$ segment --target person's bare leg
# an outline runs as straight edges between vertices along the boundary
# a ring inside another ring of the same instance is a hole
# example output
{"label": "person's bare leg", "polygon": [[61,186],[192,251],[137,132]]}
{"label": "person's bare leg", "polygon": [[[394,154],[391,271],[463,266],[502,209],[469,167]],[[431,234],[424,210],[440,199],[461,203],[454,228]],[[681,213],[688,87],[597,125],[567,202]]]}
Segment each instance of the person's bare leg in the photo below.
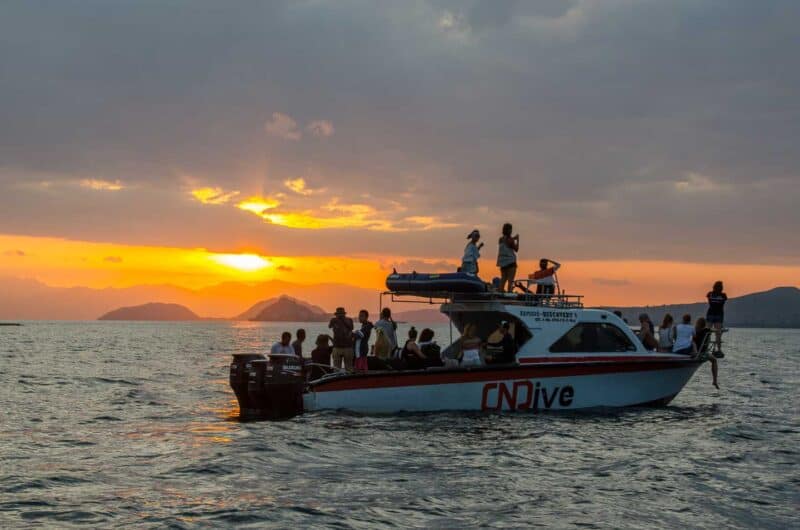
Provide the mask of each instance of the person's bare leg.
{"label": "person's bare leg", "polygon": [[721,342],[722,328],[722,324],[720,323],[715,323],[714,322],[713,327],[715,334],[715,339],[717,351],[721,351]]}
{"label": "person's bare leg", "polygon": [[712,356],[709,357],[711,364],[713,386],[718,389],[720,388],[718,382],[718,364],[716,359]]}

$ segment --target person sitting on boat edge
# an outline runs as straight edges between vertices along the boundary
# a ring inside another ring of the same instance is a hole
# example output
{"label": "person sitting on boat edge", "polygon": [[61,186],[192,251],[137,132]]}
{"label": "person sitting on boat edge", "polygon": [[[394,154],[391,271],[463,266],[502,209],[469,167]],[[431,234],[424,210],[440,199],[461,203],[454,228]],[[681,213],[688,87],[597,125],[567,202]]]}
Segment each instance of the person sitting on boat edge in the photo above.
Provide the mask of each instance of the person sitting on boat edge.
{"label": "person sitting on boat edge", "polygon": [[411,370],[422,369],[426,367],[426,357],[420,349],[416,341],[418,334],[416,328],[412,326],[408,333],[408,339],[405,343],[400,355],[405,364],[405,368]]}
{"label": "person sitting on boat edge", "polygon": [[[537,271],[528,276],[529,278],[535,281],[537,285],[536,295],[551,295],[555,293],[555,275],[561,265],[560,263],[543,257],[540,261],[540,270]],[[553,266],[548,267],[551,263]]]}
{"label": "person sitting on boat edge", "polygon": [[425,367],[440,367],[445,365],[441,357],[441,348],[434,340],[434,331],[429,328],[425,328],[420,333],[418,346],[420,350],[425,357]]}
{"label": "person sitting on boat edge", "polygon": [[507,364],[514,363],[517,350],[517,345],[510,331],[511,322],[505,321],[501,323],[499,330],[501,337],[500,342],[487,342],[487,353],[484,357],[487,364]]}
{"label": "person sitting on boat edge", "polygon": [[[381,310],[380,319],[374,324],[375,330],[381,330],[385,338],[389,344],[389,353],[388,357],[393,357],[395,352],[398,348],[398,344],[396,332],[397,328],[397,324],[393,321],[390,307],[385,307]],[[381,356],[376,353],[379,358]]]}
{"label": "person sitting on boat edge", "polygon": [[659,328],[658,339],[658,352],[672,352],[672,349],[674,341],[674,320],[671,314],[666,313]]}
{"label": "person sitting on boat edge", "polygon": [[[707,353],[709,348],[709,342],[708,337],[711,331],[708,328],[706,319],[702,317],[697,319],[694,331],[694,336],[695,350],[699,353]],[[709,355],[708,359],[711,364],[712,378],[712,383],[715,388],[719,389],[718,378],[718,363],[716,357],[713,355]]]}
{"label": "person sitting on boat edge", "polygon": [[335,312],[335,316],[331,320],[328,327],[333,330],[333,349],[332,354],[333,366],[338,369],[344,364],[344,368],[349,372],[353,371],[354,351],[353,331],[354,329],[353,319],[346,317],[346,310],[342,307],[338,307]]}
{"label": "person sitting on boat edge", "polygon": [[355,363],[355,367],[356,371],[366,372],[368,369],[368,362],[367,358],[369,351],[369,342],[372,330],[374,326],[368,319],[369,314],[367,310],[363,309],[359,311],[358,321],[361,325],[360,329],[354,332],[357,353]]}
{"label": "person sitting on boat edge", "polygon": [[649,317],[646,313],[639,314],[640,328],[638,336],[640,340],[645,348],[650,351],[654,351],[658,349],[658,342],[655,338],[654,333],[654,327]]}
{"label": "person sitting on boat edge", "polygon": [[480,239],[480,234],[479,230],[475,229],[466,237],[469,241],[464,250],[460,272],[470,273],[477,275],[479,271],[478,260],[480,257],[480,250],[483,246],[483,243],[477,244]]}
{"label": "person sitting on boat edge", "polygon": [[499,239],[498,246],[497,266],[500,268],[500,281],[499,290],[502,291],[512,292],[514,288],[514,282],[517,270],[517,253],[519,249],[519,234],[512,236],[513,226],[509,223],[505,223],[502,228],[502,234]]}
{"label": "person sitting on boat edge", "polygon": [[674,335],[675,337],[672,352],[675,353],[687,355],[692,355],[697,352],[694,341],[694,328],[691,324],[691,315],[685,314],[682,318],[682,323],[676,325]]}
{"label": "person sitting on boat edge", "polygon": [[724,306],[728,298],[724,290],[723,281],[716,281],[713,285],[712,290],[707,293],[707,298],[709,305],[706,315],[706,321],[713,328],[715,335],[715,341],[718,352],[721,348],[721,338],[724,319]]}
{"label": "person sitting on boat edge", "polygon": [[305,329],[301,328],[296,331],[296,340],[291,343],[291,345],[295,353],[298,357],[302,357],[302,345],[306,337],[306,333]]}

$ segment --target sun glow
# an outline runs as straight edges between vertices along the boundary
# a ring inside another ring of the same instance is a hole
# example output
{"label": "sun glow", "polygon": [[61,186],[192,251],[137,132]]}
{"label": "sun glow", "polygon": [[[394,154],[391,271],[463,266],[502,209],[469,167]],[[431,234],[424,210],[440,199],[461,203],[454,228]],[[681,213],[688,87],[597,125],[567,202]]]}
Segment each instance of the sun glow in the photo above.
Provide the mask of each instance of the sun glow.
{"label": "sun glow", "polygon": [[215,254],[210,256],[213,261],[222,265],[246,272],[254,272],[272,266],[271,261],[255,254]]}

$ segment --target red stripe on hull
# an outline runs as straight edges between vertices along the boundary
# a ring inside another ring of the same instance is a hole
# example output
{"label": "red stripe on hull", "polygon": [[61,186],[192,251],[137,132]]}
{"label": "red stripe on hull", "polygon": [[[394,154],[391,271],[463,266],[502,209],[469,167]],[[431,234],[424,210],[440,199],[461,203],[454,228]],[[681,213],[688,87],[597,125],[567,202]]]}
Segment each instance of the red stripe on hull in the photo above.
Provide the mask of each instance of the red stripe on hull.
{"label": "red stripe on hull", "polygon": [[517,361],[521,364],[537,364],[560,363],[583,363],[606,362],[644,362],[665,361],[682,360],[687,357],[675,359],[665,358],[660,358],[652,356],[634,356],[629,355],[625,356],[611,356],[581,357],[544,357],[522,358]]}
{"label": "red stripe on hull", "polygon": [[549,364],[538,366],[522,366],[515,368],[481,368],[446,371],[410,372],[352,375],[311,384],[312,391],[319,392],[397,387],[451,384],[518,379],[535,379],[571,376],[582,376],[618,373],[640,372],[681,368],[699,363],[700,361],[688,360],[662,361],[626,362],[606,363],[600,362],[576,364]]}

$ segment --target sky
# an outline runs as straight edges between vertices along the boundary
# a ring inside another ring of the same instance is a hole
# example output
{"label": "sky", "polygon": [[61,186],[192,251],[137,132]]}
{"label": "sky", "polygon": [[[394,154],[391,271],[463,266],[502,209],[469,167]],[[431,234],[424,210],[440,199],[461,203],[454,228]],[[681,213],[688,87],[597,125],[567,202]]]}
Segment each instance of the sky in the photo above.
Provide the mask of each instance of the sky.
{"label": "sky", "polygon": [[521,268],[529,270],[542,255],[563,262],[562,279],[594,304],[657,303],[699,300],[714,279],[724,279],[732,295],[783,285],[800,285],[800,69],[798,64],[800,3],[793,1],[628,0],[428,1],[112,2],[7,1],[0,6],[0,277],[31,278],[52,286],[119,287],[162,283],[195,289],[227,281],[285,280],[305,284],[329,282],[380,288],[387,270],[454,270],[471,229],[484,233],[482,276],[492,277],[500,225],[510,221],[521,236]]}

